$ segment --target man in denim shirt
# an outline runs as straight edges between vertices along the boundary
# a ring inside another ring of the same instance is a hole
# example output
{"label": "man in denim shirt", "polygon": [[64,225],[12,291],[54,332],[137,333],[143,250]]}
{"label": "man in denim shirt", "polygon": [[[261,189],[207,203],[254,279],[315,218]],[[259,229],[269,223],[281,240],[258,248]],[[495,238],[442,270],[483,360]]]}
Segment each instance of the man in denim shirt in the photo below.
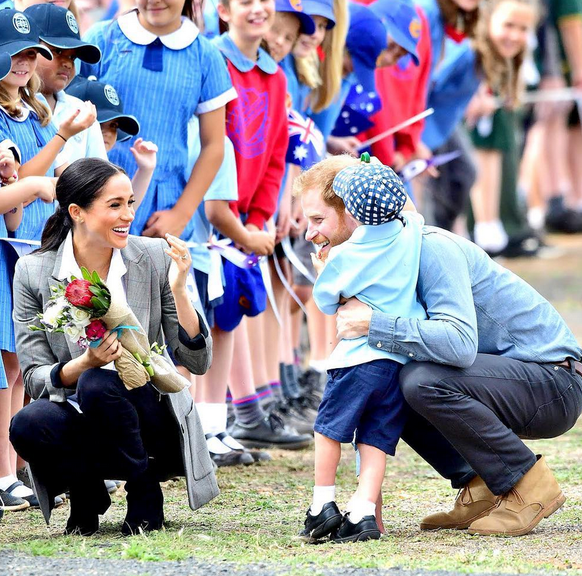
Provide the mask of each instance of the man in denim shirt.
{"label": "man in denim shirt", "polygon": [[[337,322],[339,338],[355,338],[367,334],[369,346],[406,355],[414,360],[402,369],[400,380],[404,396],[414,410],[401,437],[455,487],[462,490],[450,512],[433,514],[422,520],[421,529],[469,529],[470,533],[481,534],[524,535],[560,507],[565,499],[544,458],[533,453],[519,438],[549,438],[561,435],[573,426],[582,410],[582,352],[575,338],[555,309],[528,284],[490,259],[480,248],[465,239],[437,228],[424,227],[417,293],[427,312],[428,320],[409,319],[376,312],[356,299],[339,308]],[[332,234],[326,238],[331,246],[346,239]]]}

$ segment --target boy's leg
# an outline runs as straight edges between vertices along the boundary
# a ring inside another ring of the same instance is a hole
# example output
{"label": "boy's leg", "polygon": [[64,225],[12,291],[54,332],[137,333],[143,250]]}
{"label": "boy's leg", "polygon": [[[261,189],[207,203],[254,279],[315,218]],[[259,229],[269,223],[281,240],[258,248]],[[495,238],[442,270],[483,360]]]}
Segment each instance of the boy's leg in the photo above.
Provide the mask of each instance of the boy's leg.
{"label": "boy's leg", "polygon": [[380,495],[386,467],[386,455],[382,450],[370,445],[359,443],[358,448],[361,460],[361,467],[357,492],[350,502],[350,511],[349,518],[354,523],[359,522],[364,516],[375,515],[376,503]]}

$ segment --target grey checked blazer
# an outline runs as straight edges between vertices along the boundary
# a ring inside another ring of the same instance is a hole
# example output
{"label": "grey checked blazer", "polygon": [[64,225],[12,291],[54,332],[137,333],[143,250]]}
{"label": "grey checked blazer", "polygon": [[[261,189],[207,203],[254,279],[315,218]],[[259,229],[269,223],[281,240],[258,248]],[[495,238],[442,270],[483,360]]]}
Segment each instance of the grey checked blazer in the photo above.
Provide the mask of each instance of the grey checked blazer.
{"label": "grey checked blazer", "polygon": [[[56,388],[51,385],[50,372],[57,363],[66,362],[84,353],[62,333],[48,333],[29,330],[28,325],[39,322],[35,315],[42,311],[50,296],[50,287],[57,284],[61,265],[63,246],[57,251],[30,254],[18,260],[14,280],[14,314],[17,355],[22,369],[26,391],[34,399],[45,397],[54,402],[65,402],[67,395],[74,394],[74,388]],[[147,333],[150,342],[167,343],[172,350],[176,360],[194,374],[204,374],[209,367],[212,357],[212,341],[208,330],[204,349],[193,351],[182,345],[177,334],[179,325],[174,301],[168,281],[168,272],[172,260],[164,252],[165,240],[130,236],[127,247],[121,251],[127,271],[124,277],[128,304]],[[185,389],[179,393],[163,396],[180,427],[184,464],[190,507],[195,510],[215,497],[219,492],[199,418],[189,391]],[[48,494],[37,478],[32,478],[46,521],[50,517]]]}

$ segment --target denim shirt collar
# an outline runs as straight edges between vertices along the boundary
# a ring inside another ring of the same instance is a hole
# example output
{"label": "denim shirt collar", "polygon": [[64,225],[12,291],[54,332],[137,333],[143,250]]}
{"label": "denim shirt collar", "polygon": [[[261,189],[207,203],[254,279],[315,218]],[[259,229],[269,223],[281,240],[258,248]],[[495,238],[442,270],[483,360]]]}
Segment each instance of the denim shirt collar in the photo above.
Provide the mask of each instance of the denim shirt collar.
{"label": "denim shirt collar", "polygon": [[222,53],[240,72],[245,73],[251,71],[255,65],[264,72],[271,75],[276,73],[278,68],[277,64],[269,55],[265,50],[259,47],[258,52],[258,57],[256,62],[245,56],[235,44],[229,34],[225,32],[218,38],[213,41]]}

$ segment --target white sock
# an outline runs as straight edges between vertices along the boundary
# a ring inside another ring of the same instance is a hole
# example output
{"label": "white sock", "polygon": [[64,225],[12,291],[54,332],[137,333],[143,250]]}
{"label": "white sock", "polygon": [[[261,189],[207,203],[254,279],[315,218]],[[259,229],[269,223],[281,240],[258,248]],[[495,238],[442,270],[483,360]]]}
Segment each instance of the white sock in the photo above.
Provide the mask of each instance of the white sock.
{"label": "white sock", "polygon": [[313,516],[317,515],[321,512],[322,508],[326,503],[331,502],[335,500],[335,485],[330,486],[314,486],[313,495],[313,500],[310,509]]}
{"label": "white sock", "polygon": [[208,451],[212,454],[222,455],[227,453],[232,452],[231,448],[222,443],[217,437],[213,436],[206,440],[207,444]]}
{"label": "white sock", "polygon": [[[21,485],[12,490],[11,495],[22,498],[27,497],[33,495],[33,491],[29,488],[24,485]],[[0,478],[0,489],[5,490],[9,487],[15,482],[17,482],[17,478],[13,475],[11,475]]]}
{"label": "white sock", "polygon": [[357,524],[364,517],[369,515],[374,516],[375,514],[376,505],[375,502],[359,499],[352,499],[350,502],[350,510],[348,515],[348,519],[354,524]]}
{"label": "white sock", "polygon": [[243,450],[245,449],[243,445],[239,443],[236,439],[231,436],[227,434],[223,439],[222,437],[222,443],[226,445],[228,447],[233,450]]}
{"label": "white sock", "polygon": [[497,252],[502,250],[507,246],[508,240],[507,234],[500,220],[495,220],[493,221],[475,223],[474,230],[474,237],[475,243],[485,250],[491,252]]}
{"label": "white sock", "polygon": [[227,407],[226,403],[198,403],[196,406],[201,422],[203,430],[205,434],[217,434],[226,429],[227,413]]}

